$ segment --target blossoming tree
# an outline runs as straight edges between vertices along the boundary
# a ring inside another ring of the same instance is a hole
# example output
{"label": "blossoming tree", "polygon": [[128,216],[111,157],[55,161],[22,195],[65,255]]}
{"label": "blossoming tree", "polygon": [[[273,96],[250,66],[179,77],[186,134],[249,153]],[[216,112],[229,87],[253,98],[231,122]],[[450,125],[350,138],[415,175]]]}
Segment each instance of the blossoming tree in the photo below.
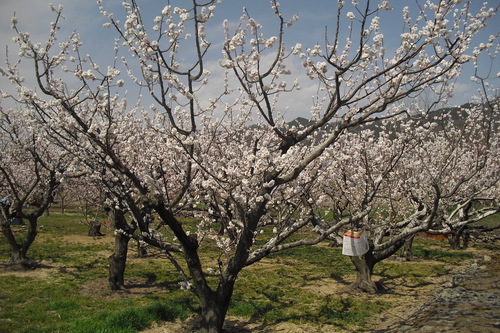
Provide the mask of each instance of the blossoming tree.
{"label": "blossoming tree", "polygon": [[[431,232],[435,234],[449,234],[500,211],[498,186],[499,180],[497,169],[498,163],[498,101],[488,103],[470,104],[463,108],[443,109],[422,118],[398,120],[356,133],[346,135],[325,153],[332,154],[330,168],[321,181],[322,190],[318,199],[335,212],[334,216],[350,216],[354,212],[369,209],[369,213],[364,220],[348,225],[350,229],[368,231],[368,245],[361,255],[350,255],[359,275],[353,287],[369,292],[375,292],[377,287],[370,278],[375,265],[398,251],[406,241],[423,232]],[[325,229],[327,225],[321,225],[320,231]]]}
{"label": "blossoming tree", "polygon": [[[10,264],[16,269],[20,269],[36,267],[37,263],[29,259],[27,255],[29,249],[37,236],[38,220],[53,202],[55,192],[65,176],[77,176],[72,167],[73,157],[49,143],[47,139],[51,134],[39,123],[32,116],[40,111],[35,102],[29,109],[4,111],[0,107],[0,141],[2,153],[0,159],[0,197],[2,201],[0,205],[0,220],[2,227],[2,232],[10,246],[11,252]],[[27,220],[27,226],[24,231],[14,230],[12,225],[15,219]]]}
{"label": "blossoming tree", "polygon": [[[18,32],[21,57],[34,61],[38,95],[30,93],[26,103],[36,102],[50,118],[50,126],[60,133],[66,149],[79,158],[87,171],[100,178],[110,195],[109,204],[130,214],[129,225],[140,230],[139,235],[123,229],[117,231],[163,250],[184,279],[183,287],[192,290],[201,302],[202,331],[221,332],[237,277],[244,267],[260,260],[270,253],[293,247],[318,243],[345,225],[363,220],[371,210],[361,209],[332,223],[316,237],[290,241],[290,237],[310,225],[319,225],[309,193],[317,186],[318,176],[326,171],[329,163],[326,151],[350,129],[372,121],[404,113],[403,100],[430,88],[443,100],[447,99],[462,65],[475,59],[482,50],[491,47],[491,39],[479,49],[470,50],[473,38],[495,12],[484,7],[477,13],[470,12],[470,1],[439,1],[436,5],[429,0],[413,11],[404,8],[399,43],[391,52],[385,48],[381,16],[391,7],[387,1],[346,4],[338,1],[333,31],[325,33],[325,44],[304,49],[296,40],[287,45],[286,30],[297,18],[285,19],[276,0],[270,2],[278,24],[276,35],[266,36],[258,22],[245,11],[236,30],[224,22],[225,39],[222,45],[223,58],[218,63],[226,71],[222,82],[216,82],[210,75],[218,68],[209,68],[207,58],[215,45],[207,32],[216,10],[216,1],[192,1],[186,8],[167,5],[153,18],[146,18],[137,1],[124,1],[125,15],[123,22],[114,14],[108,13],[100,0],[101,12],[117,32],[116,55],[105,70],[80,53],[81,42],[76,32],[57,48],[55,42],[61,11],[54,8],[56,17],[48,42],[43,45],[32,42],[27,34]],[[286,124],[283,111],[289,98],[300,88],[300,82],[290,76],[294,62],[301,62],[306,76],[319,87],[311,109],[311,121],[301,127]],[[130,104],[120,92],[131,82],[148,91],[154,103],[146,108],[141,99]],[[205,262],[198,253],[206,246],[218,247],[217,255]],[[16,67],[10,66],[2,72],[15,84],[20,75]],[[196,214],[198,224],[187,223],[181,217],[186,213]],[[152,227],[149,219],[154,212],[160,223]],[[120,58],[128,76],[122,75],[117,63]],[[23,85],[24,90],[32,93],[34,88]],[[214,93],[214,84],[223,89]]]}

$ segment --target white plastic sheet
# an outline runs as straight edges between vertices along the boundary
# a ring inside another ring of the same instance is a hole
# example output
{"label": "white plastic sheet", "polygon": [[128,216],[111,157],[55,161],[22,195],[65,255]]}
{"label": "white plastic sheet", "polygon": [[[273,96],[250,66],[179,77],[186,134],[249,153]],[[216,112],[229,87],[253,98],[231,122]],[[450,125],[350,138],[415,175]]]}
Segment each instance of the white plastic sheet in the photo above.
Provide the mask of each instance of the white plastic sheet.
{"label": "white plastic sheet", "polygon": [[358,256],[363,255],[368,252],[369,248],[368,237],[367,239],[367,234],[364,229],[360,231],[356,231],[348,230],[343,236],[343,243],[342,254],[349,256]]}

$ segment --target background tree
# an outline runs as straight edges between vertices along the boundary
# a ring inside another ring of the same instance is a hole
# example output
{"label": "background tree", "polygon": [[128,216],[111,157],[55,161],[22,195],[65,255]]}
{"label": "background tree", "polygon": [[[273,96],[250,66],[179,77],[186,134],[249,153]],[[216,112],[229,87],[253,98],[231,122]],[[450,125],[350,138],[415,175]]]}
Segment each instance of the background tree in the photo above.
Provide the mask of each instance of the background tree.
{"label": "background tree", "polygon": [[[38,264],[27,257],[28,250],[36,238],[38,226],[38,219],[47,209],[54,200],[54,193],[63,180],[64,176],[69,174],[75,175],[72,171],[72,157],[50,144],[47,139],[48,132],[40,127],[29,115],[38,111],[36,105],[26,110],[0,110],[0,141],[2,153],[0,157],[0,195],[2,199],[0,220],[2,225],[2,233],[6,238],[11,250],[10,264],[17,269],[32,268]],[[24,232],[19,230],[13,230],[12,223],[14,218],[20,218],[28,222]]]}
{"label": "background tree", "polygon": [[[429,3],[417,9],[412,21],[408,7],[403,10],[403,31],[394,53],[386,50],[381,26],[385,10],[391,9],[387,1],[346,4],[339,1],[333,31],[325,33],[325,43],[306,50],[298,43],[285,44],[285,29],[297,19],[285,20],[276,1],[271,2],[279,27],[275,36],[263,35],[260,24],[245,11],[235,32],[226,23],[221,66],[227,70],[222,93],[210,92],[207,56],[212,45],[206,32],[216,10],[215,1],[200,3],[193,0],[187,8],[168,5],[152,19],[144,18],[137,1],[123,2],[126,13],[122,24],[115,15],[100,9],[118,33],[117,54],[106,71],[79,53],[81,42],[76,33],[56,47],[54,43],[61,13],[57,11],[48,42],[43,45],[33,43],[27,34],[18,32],[20,55],[34,62],[39,96],[31,93],[25,102],[39,104],[50,126],[59,133],[58,142],[81,161],[86,170],[102,180],[113,201],[129,214],[131,223],[140,231],[138,239],[164,250],[185,280],[183,286],[193,291],[201,302],[202,331],[221,332],[236,280],[242,269],[273,252],[307,244],[316,244],[347,224],[360,222],[370,211],[368,206],[334,222],[317,237],[292,241],[290,237],[311,224],[318,225],[313,205],[307,196],[329,163],[325,152],[350,129],[383,118],[389,118],[404,112],[402,101],[425,89],[434,89],[440,99],[447,100],[452,87],[449,83],[459,76],[461,65],[474,59],[478,54],[467,52],[474,37],[496,11],[484,8],[478,13],[470,12],[469,2],[441,1],[436,5]],[[295,59],[301,61],[306,75],[319,86],[311,110],[311,122],[294,128],[286,123],[281,109],[288,96],[301,86],[289,78],[287,65]],[[125,82],[116,65],[122,46],[134,57],[122,59],[130,80],[149,92],[154,101],[153,107],[145,108],[140,99],[132,108],[119,93]],[[199,251],[214,243],[221,249],[214,257],[203,263]],[[181,211],[197,209],[199,222],[194,226],[181,220]],[[20,82],[18,68],[9,65],[1,72],[14,83]],[[152,228],[144,212],[150,210],[157,214],[160,224]]]}
{"label": "background tree", "polygon": [[[330,192],[338,194],[332,202],[338,206],[347,201],[350,210],[359,211],[368,205],[372,207],[367,219],[359,225],[351,225],[350,228],[364,228],[370,232],[370,248],[364,256],[351,256],[359,276],[353,287],[369,292],[375,292],[377,287],[370,278],[376,264],[394,254],[410,239],[419,233],[449,234],[500,211],[498,185],[498,137],[494,117],[498,118],[498,103],[488,104],[471,104],[467,109],[457,108],[433,112],[425,119],[415,120],[426,124],[422,127],[410,119],[396,124],[397,130],[391,134],[387,129],[372,141],[357,135],[350,139],[349,150],[336,149],[336,153],[347,158],[331,158],[339,161],[330,174],[334,175],[332,180],[323,182]],[[356,194],[359,200],[338,196],[343,193]],[[342,187],[338,185],[337,179],[343,179]],[[353,188],[349,190],[344,189],[349,183]]]}

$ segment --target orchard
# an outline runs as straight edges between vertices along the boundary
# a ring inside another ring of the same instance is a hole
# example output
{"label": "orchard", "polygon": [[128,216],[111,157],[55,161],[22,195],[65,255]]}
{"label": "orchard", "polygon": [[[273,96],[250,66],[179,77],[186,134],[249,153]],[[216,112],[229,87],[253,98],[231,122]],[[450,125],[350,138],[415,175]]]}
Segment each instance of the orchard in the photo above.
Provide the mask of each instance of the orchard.
{"label": "orchard", "polygon": [[[166,255],[165,270],[175,270],[182,280],[181,287],[195,294],[200,303],[201,332],[221,332],[240,272],[274,253],[333,241],[340,243],[346,230],[366,233],[365,251],[350,257],[359,275],[354,287],[371,293],[378,290],[371,278],[375,264],[395,254],[419,233],[452,234],[500,211],[499,196],[498,77],[480,73],[481,61],[495,63],[499,34],[484,37],[483,30],[496,19],[497,3],[474,6],[474,1],[419,1],[404,7],[389,1],[338,1],[327,3],[332,19],[325,21],[321,33],[300,41],[291,33],[302,15],[287,15],[287,3],[265,2],[269,16],[262,23],[249,7],[232,17],[223,9],[229,1],[168,1],[153,12],[146,1],[123,1],[121,9],[112,13],[107,1],[98,0],[95,11],[105,20],[102,30],[112,34],[113,51],[103,64],[85,50],[86,42],[63,16],[63,8],[51,6],[53,18],[46,40],[34,41],[17,18],[11,19],[17,50],[9,49],[0,71],[2,81],[0,126],[2,153],[0,160],[0,192],[2,229],[11,249],[11,264],[28,266],[37,265],[28,259],[29,246],[36,240],[38,218],[65,192],[78,203],[90,202],[106,214],[115,236],[114,254],[109,258],[109,286],[112,291],[126,288],[126,260],[130,239],[144,249],[153,248]],[[477,94],[461,107],[450,107],[456,81],[462,78],[465,68],[472,68]],[[30,221],[21,244],[13,235],[10,224],[14,216]],[[289,119],[298,105],[301,118]],[[397,31],[385,25],[395,20],[399,23]],[[61,28],[69,25],[72,32],[63,35]],[[184,222],[187,216],[197,223]]]}

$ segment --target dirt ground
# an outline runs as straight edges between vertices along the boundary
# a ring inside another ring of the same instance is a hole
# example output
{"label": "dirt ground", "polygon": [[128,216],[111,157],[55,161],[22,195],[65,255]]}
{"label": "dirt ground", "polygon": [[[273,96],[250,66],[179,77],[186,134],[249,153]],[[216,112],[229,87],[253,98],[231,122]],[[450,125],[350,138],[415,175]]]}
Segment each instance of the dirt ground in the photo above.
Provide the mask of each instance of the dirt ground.
{"label": "dirt ground", "polygon": [[[336,296],[344,294],[361,298],[390,302],[392,306],[381,313],[368,319],[367,328],[363,330],[354,328],[350,330],[342,330],[337,327],[327,325],[319,327],[305,324],[281,323],[270,325],[237,317],[227,316],[225,323],[225,330],[229,333],[261,332],[266,333],[284,332],[291,333],[303,333],[316,332],[320,333],[339,332],[383,332],[396,327],[412,313],[430,301],[438,291],[443,289],[460,270],[462,265],[445,274],[427,278],[425,283],[413,285],[407,281],[400,279],[383,280],[375,275],[374,280],[384,288],[379,294],[373,295],[353,292],[348,286],[353,282],[354,276],[349,277],[340,283],[333,279],[323,279],[305,287],[317,293],[318,297]],[[106,278],[92,281],[80,288],[82,294],[109,299],[116,299],[124,296],[128,297],[141,296],[148,294],[165,292],[165,288],[159,284],[151,283],[145,279],[126,279],[127,290],[119,292],[111,293],[108,289]],[[194,316],[184,321],[168,322],[154,325],[141,333],[185,333],[192,332],[197,323],[197,318]],[[66,268],[58,267],[51,262],[50,266],[40,268],[33,271],[26,271],[12,272],[0,268],[0,275],[35,276],[41,279],[49,279]],[[475,250],[476,257],[484,256],[488,252]],[[69,238],[64,241],[82,242],[82,238],[74,239]],[[425,260],[426,264],[442,265],[442,263]],[[96,241],[103,242],[109,242],[111,238],[106,237]],[[420,263],[415,260],[404,264]],[[96,242],[89,237],[88,242]],[[386,260],[396,262],[392,258]]]}
{"label": "dirt ground", "polygon": [[[354,328],[343,330],[338,327],[329,325],[317,326],[306,324],[280,323],[272,325],[266,325],[261,322],[256,322],[228,316],[225,322],[225,330],[229,333],[247,333],[251,332],[274,333],[308,333],[312,332],[325,333],[360,332],[383,332],[397,326],[414,311],[430,301],[437,292],[442,289],[449,282],[459,269],[458,268],[446,274],[427,278],[425,283],[418,285],[412,285],[400,279],[393,279],[385,281],[377,277],[373,279],[385,288],[379,294],[373,295],[353,292],[348,285],[353,282],[354,276],[340,283],[332,279],[324,279],[306,287],[313,290],[321,297],[348,294],[352,296],[369,299],[373,301],[377,300],[389,302],[393,305],[378,315],[369,318],[366,328],[362,330]],[[161,323],[141,332],[142,333],[186,333],[193,332],[192,326],[196,326],[196,318],[192,317],[183,322]],[[442,263],[425,260],[430,264],[440,265]],[[411,261],[405,264],[412,264]]]}

